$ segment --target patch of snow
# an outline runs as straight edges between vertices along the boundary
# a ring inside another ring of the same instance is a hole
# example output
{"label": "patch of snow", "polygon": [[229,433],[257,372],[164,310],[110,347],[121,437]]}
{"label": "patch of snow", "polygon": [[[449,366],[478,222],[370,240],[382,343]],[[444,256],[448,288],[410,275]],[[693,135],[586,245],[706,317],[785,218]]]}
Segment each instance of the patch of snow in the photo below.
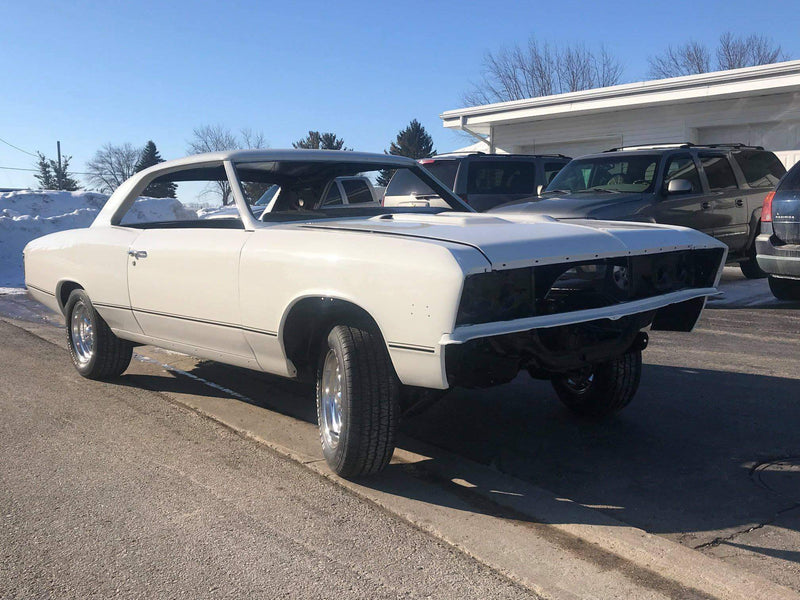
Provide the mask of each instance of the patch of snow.
{"label": "patch of snow", "polygon": [[[94,192],[36,191],[24,190],[20,191],[0,193],[0,288],[22,288],[24,284],[22,250],[29,241],[47,234],[69,229],[84,228],[91,224],[108,199],[108,195]],[[127,216],[126,223],[197,218],[196,211],[187,210],[177,199],[138,198]]]}

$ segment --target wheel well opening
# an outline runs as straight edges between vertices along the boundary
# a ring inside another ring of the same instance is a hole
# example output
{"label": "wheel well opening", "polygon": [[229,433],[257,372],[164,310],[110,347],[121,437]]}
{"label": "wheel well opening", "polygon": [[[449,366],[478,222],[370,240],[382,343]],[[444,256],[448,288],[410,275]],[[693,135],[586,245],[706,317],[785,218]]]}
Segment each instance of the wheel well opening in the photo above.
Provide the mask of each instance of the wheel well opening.
{"label": "wheel well opening", "polygon": [[63,314],[68,299],[71,293],[76,289],[84,289],[81,285],[75,282],[69,281],[64,281],[59,285],[58,295],[59,305]]}
{"label": "wheel well opening", "polygon": [[319,350],[329,330],[335,325],[346,325],[368,327],[380,333],[377,323],[366,310],[348,301],[324,297],[314,297],[300,300],[292,307],[284,325],[282,336],[286,356],[296,368],[300,379],[310,381],[315,378]]}

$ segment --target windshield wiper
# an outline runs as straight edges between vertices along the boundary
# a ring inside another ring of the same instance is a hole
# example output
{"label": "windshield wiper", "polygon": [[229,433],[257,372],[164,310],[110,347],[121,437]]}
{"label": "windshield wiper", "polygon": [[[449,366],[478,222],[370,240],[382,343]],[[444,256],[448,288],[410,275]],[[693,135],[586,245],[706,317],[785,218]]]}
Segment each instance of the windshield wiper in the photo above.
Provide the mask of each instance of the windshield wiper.
{"label": "windshield wiper", "polygon": [[567,189],[555,189],[551,190],[547,190],[541,193],[542,196],[546,194],[568,194],[572,193],[572,191]]}
{"label": "windshield wiper", "polygon": [[617,190],[613,190],[601,187],[593,187],[586,189],[582,190],[578,190],[573,193],[599,192],[616,194],[621,193]]}

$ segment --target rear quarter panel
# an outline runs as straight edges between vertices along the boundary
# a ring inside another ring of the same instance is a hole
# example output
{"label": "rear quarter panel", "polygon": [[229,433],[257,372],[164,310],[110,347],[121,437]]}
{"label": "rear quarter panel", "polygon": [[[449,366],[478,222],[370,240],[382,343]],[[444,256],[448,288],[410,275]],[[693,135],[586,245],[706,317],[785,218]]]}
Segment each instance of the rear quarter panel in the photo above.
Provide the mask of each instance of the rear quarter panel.
{"label": "rear quarter panel", "polygon": [[[64,312],[59,296],[62,285],[66,282],[75,282],[86,291],[112,329],[140,331],[130,313],[127,284],[128,249],[139,234],[138,230],[119,227],[94,227],[85,229],[62,231],[35,239],[26,246],[24,253],[26,284],[34,296],[54,310]],[[106,308],[102,305],[121,308]]]}

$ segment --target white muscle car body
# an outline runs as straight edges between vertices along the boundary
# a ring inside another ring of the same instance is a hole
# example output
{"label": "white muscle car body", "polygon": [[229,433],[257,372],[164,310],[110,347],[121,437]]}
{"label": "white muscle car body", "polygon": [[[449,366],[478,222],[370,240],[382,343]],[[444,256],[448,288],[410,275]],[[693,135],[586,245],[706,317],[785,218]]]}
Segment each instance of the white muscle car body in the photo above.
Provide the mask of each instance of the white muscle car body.
{"label": "white muscle car body", "polygon": [[[352,152],[300,151],[237,151],[194,156],[157,165],[134,176],[117,189],[90,228],[56,233],[32,241],[24,251],[26,283],[31,296],[67,317],[68,340],[79,371],[103,348],[98,328],[103,321],[117,339],[132,344],[151,344],[226,363],[289,377],[318,376],[318,400],[337,375],[338,386],[320,423],[326,455],[334,469],[347,476],[380,470],[389,457],[347,458],[372,451],[346,449],[348,412],[356,412],[354,380],[369,375],[348,370],[343,351],[326,342],[337,325],[357,325],[374,337],[390,368],[385,376],[407,387],[443,390],[455,385],[484,386],[511,380],[522,368],[539,377],[563,377],[645,347],[642,329],[692,330],[708,295],[714,294],[726,253],[724,244],[691,229],[646,224],[585,221],[559,222],[546,217],[505,214],[501,217],[475,213],[410,159]],[[226,178],[239,217],[125,224],[124,215],[149,183],[171,177],[184,181],[199,173],[204,181],[210,172]],[[309,206],[308,199],[336,177],[357,175],[372,169],[410,169],[436,189],[447,208],[407,209]],[[287,205],[255,218],[249,208],[244,179],[279,184]],[[369,402],[395,402],[400,385],[369,394]],[[69,302],[77,289],[83,297]]]}

